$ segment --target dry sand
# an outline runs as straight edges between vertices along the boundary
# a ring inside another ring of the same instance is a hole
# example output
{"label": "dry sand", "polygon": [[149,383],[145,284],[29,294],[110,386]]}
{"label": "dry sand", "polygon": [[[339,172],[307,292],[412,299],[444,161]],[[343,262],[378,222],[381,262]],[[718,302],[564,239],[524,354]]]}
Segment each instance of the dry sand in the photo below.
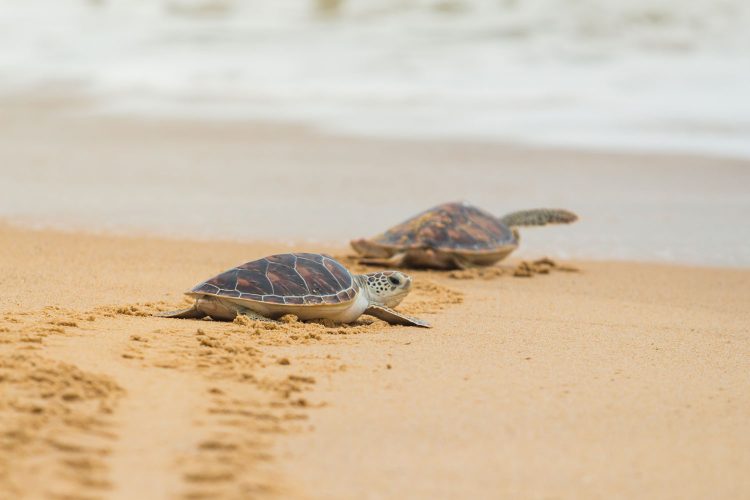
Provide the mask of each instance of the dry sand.
{"label": "dry sand", "polygon": [[275,244],[212,243],[39,231],[0,226],[0,465],[0,498],[411,498],[742,498],[750,496],[750,434],[747,424],[750,414],[750,271],[623,263],[573,262],[582,272],[555,272],[514,278],[512,268],[478,275],[415,272],[418,286],[402,307],[435,323],[432,330],[392,327],[369,317],[347,328],[294,323],[273,327],[248,321],[231,323],[153,318],[149,313],[183,304],[182,290],[236,263],[289,248]]}

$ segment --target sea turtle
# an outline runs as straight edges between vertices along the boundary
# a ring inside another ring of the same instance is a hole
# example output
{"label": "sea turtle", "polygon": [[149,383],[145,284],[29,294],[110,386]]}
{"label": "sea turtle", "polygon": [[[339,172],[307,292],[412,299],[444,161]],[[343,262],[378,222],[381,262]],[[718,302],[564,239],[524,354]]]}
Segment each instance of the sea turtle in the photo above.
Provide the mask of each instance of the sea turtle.
{"label": "sea turtle", "polygon": [[293,314],[302,320],[328,319],[344,323],[352,322],[363,314],[372,315],[393,324],[429,327],[428,323],[393,310],[408,294],[413,284],[410,277],[398,271],[384,271],[354,276],[341,264],[331,257],[323,254],[303,253],[290,253],[270,256],[235,267],[199,284],[186,294],[196,299],[194,305],[186,309],[158,314],[163,317],[199,319],[208,316],[215,320],[231,321],[239,314],[262,320],[275,319],[287,314]]}
{"label": "sea turtle", "polygon": [[385,264],[397,266],[438,268],[445,269],[466,268],[491,265],[507,256],[518,246],[519,238],[516,226],[538,226],[556,223],[570,223],[577,220],[577,216],[569,211],[558,209],[537,209],[514,212],[499,218],[466,202],[439,204],[370,239],[360,239],[351,241],[352,248],[363,257],[362,263]]}

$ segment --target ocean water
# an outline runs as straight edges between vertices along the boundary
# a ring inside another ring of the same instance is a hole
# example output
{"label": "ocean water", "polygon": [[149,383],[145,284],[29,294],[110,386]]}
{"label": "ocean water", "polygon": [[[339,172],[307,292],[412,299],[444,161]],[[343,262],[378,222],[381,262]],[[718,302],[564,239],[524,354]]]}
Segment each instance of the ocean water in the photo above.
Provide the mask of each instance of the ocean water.
{"label": "ocean water", "polygon": [[69,86],[96,97],[103,113],[200,117],[205,119],[278,120],[307,123],[328,131],[375,136],[476,139],[540,145],[632,151],[667,151],[750,158],[750,1],[739,0],[0,0],[0,91],[13,92],[43,86]]}

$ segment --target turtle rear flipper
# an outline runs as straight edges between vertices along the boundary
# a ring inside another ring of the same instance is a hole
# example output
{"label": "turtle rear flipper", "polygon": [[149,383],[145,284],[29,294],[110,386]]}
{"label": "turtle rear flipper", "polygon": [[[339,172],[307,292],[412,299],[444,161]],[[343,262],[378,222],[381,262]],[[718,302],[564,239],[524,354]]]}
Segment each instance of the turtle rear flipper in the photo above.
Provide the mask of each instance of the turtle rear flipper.
{"label": "turtle rear flipper", "polygon": [[170,318],[191,319],[201,319],[207,316],[207,314],[198,308],[197,303],[192,306],[188,308],[179,310],[163,312],[155,314],[155,316],[160,317]]}
{"label": "turtle rear flipper", "polygon": [[364,312],[364,314],[374,316],[391,324],[431,328],[431,325],[427,322],[418,318],[406,315],[384,306],[378,305],[370,305]]}
{"label": "turtle rear flipper", "polygon": [[237,307],[223,301],[212,297],[199,297],[193,306],[188,308],[156,314],[156,316],[169,318],[190,319],[202,319],[208,316],[212,319],[218,321],[233,321],[237,314]]}
{"label": "turtle rear flipper", "polygon": [[501,222],[510,227],[519,226],[541,226],[549,224],[568,224],[574,222],[578,219],[577,215],[569,211],[561,209],[533,209],[514,212],[506,215],[501,218]]}
{"label": "turtle rear flipper", "polygon": [[403,265],[405,261],[406,256],[406,252],[402,252],[387,258],[373,258],[367,257],[359,259],[359,263],[365,265],[369,265],[390,266],[399,267]]}
{"label": "turtle rear flipper", "polygon": [[364,257],[373,258],[383,258],[387,259],[391,254],[387,249],[373,242],[363,238],[349,241],[353,250]]}

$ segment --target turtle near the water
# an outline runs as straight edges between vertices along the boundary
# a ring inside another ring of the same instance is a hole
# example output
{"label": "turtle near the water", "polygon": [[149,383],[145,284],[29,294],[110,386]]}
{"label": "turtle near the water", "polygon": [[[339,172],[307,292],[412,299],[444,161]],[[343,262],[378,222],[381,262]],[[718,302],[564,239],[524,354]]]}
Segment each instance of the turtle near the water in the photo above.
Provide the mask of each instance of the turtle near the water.
{"label": "turtle near the water", "polygon": [[491,265],[507,256],[519,245],[518,226],[540,226],[550,224],[573,223],[578,217],[570,211],[559,209],[537,209],[514,212],[501,217],[497,217],[466,202],[442,204],[419,214],[370,239],[360,239],[351,241],[352,248],[361,255],[363,263],[382,264],[410,267],[424,267],[442,269],[461,269]]}
{"label": "turtle near the water", "polygon": [[196,299],[194,305],[187,309],[158,314],[163,317],[200,319],[208,316],[215,320],[231,321],[239,314],[262,320],[275,319],[287,314],[295,314],[300,320],[327,319],[342,323],[354,322],[362,313],[374,316],[393,324],[429,327],[427,322],[393,310],[411,290],[412,282],[410,277],[398,271],[384,271],[354,276],[342,265],[331,257],[323,254],[299,253],[274,255],[240,265],[199,284],[186,294]]}

